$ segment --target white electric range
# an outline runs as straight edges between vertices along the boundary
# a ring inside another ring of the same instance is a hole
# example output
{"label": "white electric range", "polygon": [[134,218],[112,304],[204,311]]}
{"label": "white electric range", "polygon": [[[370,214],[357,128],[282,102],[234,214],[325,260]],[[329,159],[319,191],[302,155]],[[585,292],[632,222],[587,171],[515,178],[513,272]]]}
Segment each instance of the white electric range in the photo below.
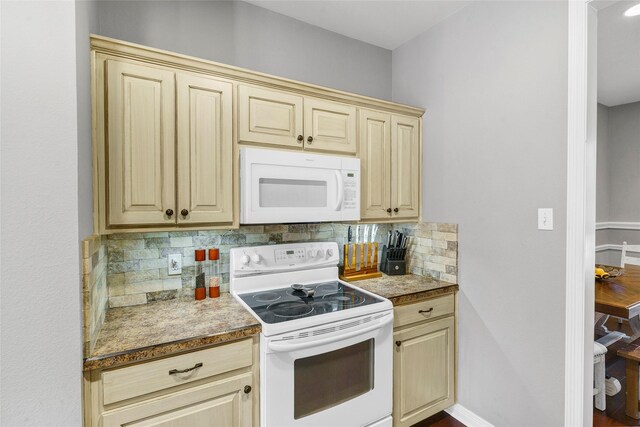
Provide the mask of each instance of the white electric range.
{"label": "white electric range", "polygon": [[338,279],[339,250],[335,242],[316,242],[233,248],[230,253],[230,290],[234,297],[261,322],[262,328],[260,347],[260,419],[261,426],[276,427],[338,426],[342,427],[381,426],[392,426],[392,338],[393,309],[390,301],[342,281]]}

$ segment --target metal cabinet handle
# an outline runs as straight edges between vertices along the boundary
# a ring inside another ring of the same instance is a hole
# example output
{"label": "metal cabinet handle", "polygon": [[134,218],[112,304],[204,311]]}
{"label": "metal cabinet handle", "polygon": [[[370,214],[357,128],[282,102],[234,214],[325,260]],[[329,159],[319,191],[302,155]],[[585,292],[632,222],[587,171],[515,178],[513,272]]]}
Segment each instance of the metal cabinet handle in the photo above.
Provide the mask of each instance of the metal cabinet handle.
{"label": "metal cabinet handle", "polygon": [[247,385],[244,388],[244,393],[247,394],[251,392],[252,388],[251,386]]}
{"label": "metal cabinet handle", "polygon": [[401,341],[395,341],[396,346],[399,347],[401,346]]}
{"label": "metal cabinet handle", "polygon": [[387,210],[387,213],[391,213],[392,211],[392,209],[391,208],[387,208],[386,212]]}
{"label": "metal cabinet handle", "polygon": [[310,135],[307,139],[307,141],[311,146],[312,140],[313,142],[313,137],[311,136]]}
{"label": "metal cabinet handle", "polygon": [[173,369],[169,371],[169,375],[179,374],[189,372],[203,366],[203,363],[196,363],[193,367],[182,370]]}
{"label": "metal cabinet handle", "polygon": [[419,310],[418,313],[427,313],[427,314],[432,312],[433,311],[433,307],[432,307],[427,310]]}
{"label": "metal cabinet handle", "polygon": [[186,209],[182,209],[181,211],[181,215],[185,217],[189,214],[189,211]]}
{"label": "metal cabinet handle", "polygon": [[175,212],[171,209],[167,209],[165,212],[168,217],[171,217],[174,213]]}
{"label": "metal cabinet handle", "polygon": [[303,135],[298,135],[297,138],[298,143],[301,144],[302,144],[304,137],[303,139]]}

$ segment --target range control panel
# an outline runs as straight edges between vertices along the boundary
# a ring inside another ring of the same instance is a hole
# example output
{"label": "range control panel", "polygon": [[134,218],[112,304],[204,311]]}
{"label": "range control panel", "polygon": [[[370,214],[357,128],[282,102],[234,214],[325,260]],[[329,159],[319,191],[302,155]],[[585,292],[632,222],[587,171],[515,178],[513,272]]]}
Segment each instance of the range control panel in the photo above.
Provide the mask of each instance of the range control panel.
{"label": "range control panel", "polygon": [[259,274],[316,268],[323,266],[336,266],[339,261],[339,253],[337,243],[333,242],[306,242],[300,243],[233,248],[230,252],[230,267],[231,273],[236,275]]}

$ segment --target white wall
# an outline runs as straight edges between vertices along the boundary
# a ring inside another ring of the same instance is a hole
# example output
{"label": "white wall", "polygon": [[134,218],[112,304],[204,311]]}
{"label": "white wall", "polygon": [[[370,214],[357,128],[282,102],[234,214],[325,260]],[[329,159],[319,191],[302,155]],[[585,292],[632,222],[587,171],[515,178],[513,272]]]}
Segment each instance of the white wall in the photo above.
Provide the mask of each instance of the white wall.
{"label": "white wall", "polygon": [[2,147],[0,167],[1,215],[1,334],[2,363],[0,374],[0,424],[7,426],[81,426],[81,374],[82,368],[78,233],[76,67],[74,2],[21,2],[3,1],[1,5],[1,104],[2,118],[0,128]]}
{"label": "white wall", "polygon": [[99,34],[111,37],[247,68],[258,71],[384,99],[391,99],[391,51],[328,31],[244,2],[233,1],[104,1],[99,3]]}
{"label": "white wall", "polygon": [[[567,6],[565,2],[476,2],[393,52],[393,100],[426,107],[424,121],[423,220],[459,223],[459,327],[458,402],[495,425],[563,425],[564,416],[564,363],[567,137]],[[537,207],[554,207],[554,231],[544,233],[536,229]]]}

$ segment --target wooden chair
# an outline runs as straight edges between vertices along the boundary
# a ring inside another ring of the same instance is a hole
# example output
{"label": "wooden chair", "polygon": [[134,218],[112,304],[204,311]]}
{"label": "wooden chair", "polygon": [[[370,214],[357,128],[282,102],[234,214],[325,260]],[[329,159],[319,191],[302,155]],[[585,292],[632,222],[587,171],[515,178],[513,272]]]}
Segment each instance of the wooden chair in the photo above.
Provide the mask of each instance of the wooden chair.
{"label": "wooden chair", "polygon": [[605,355],[607,352],[607,348],[603,345],[597,342],[594,342],[594,383],[593,394],[595,398],[594,406],[599,410],[603,412],[606,408],[606,394],[605,361]]}
{"label": "wooden chair", "polygon": [[632,257],[627,255],[627,252],[631,252],[633,253],[640,254],[640,245],[628,245],[626,241],[623,241],[621,259],[620,267],[624,268],[625,264],[640,265],[640,257]]}

